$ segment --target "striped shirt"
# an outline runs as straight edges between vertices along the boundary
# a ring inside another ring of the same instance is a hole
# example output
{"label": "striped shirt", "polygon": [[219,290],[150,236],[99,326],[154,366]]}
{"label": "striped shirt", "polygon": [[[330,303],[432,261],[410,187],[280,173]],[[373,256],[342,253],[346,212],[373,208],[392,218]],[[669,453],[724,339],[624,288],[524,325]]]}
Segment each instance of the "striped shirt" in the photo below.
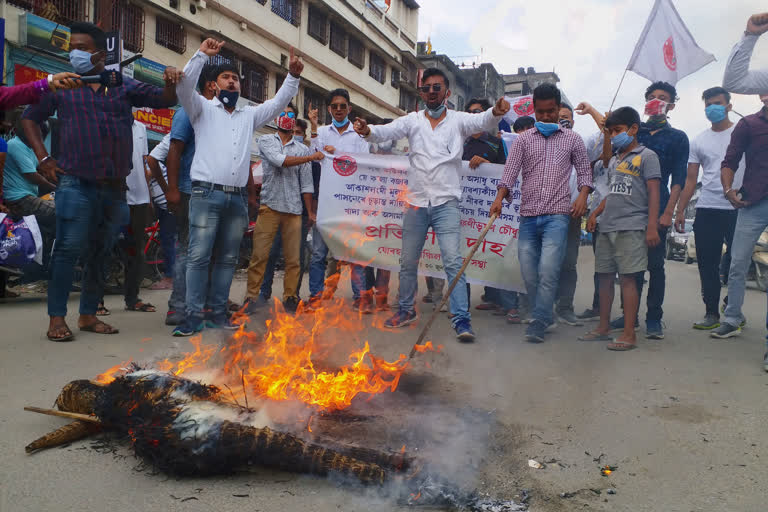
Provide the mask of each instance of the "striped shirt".
{"label": "striped shirt", "polygon": [[310,163],[297,166],[287,167],[282,166],[286,156],[306,156],[310,154],[310,150],[303,144],[297,142],[293,139],[284,145],[278,134],[276,133],[261,136],[258,141],[259,152],[262,158],[263,182],[260,198],[262,204],[278,212],[298,215],[302,214],[303,203],[301,194],[314,192],[313,179]]}
{"label": "striped shirt", "polygon": [[44,95],[38,104],[31,106],[22,117],[40,123],[58,112],[59,126],[59,148],[58,164],[66,173],[88,180],[114,179],[128,176],[132,167],[132,126],[133,120],[132,107],[170,108],[174,103],[163,100],[163,90],[124,76],[122,85],[118,87],[100,88],[97,92],[88,86],[72,90],[66,90]]}

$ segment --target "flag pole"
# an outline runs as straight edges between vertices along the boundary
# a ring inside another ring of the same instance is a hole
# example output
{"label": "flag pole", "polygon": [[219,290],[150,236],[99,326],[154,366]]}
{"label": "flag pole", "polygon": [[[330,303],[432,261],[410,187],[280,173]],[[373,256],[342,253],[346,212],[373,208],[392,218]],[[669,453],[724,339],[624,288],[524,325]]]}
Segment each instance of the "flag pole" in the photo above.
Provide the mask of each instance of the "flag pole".
{"label": "flag pole", "polygon": [[607,112],[611,112],[618,95],[620,89],[622,85],[628,70],[628,66],[624,71],[617,89],[610,106]]}

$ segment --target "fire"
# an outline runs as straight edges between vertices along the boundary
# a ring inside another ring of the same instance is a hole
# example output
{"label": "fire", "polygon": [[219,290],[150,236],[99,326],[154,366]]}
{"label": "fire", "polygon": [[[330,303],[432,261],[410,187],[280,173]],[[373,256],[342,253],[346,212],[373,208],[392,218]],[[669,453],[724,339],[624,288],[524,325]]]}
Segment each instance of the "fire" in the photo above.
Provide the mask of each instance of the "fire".
{"label": "fire", "polygon": [[115,374],[123,369],[130,364],[130,360],[127,362],[118,364],[110,368],[103,373],[98,375],[95,379],[95,381],[101,384],[108,384],[115,379]]}

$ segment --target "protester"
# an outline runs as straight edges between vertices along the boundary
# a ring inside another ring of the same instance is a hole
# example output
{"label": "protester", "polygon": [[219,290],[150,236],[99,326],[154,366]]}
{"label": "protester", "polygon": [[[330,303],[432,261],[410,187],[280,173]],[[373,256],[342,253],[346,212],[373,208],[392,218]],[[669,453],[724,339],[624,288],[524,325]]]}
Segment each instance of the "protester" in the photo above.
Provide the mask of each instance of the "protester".
{"label": "protester", "polygon": [[[731,263],[728,280],[728,302],[725,311],[725,321],[710,334],[715,338],[730,338],[740,334],[744,319],[741,310],[745,294],[746,278],[755,245],[761,234],[768,226],[768,93],[760,97],[764,106],[759,112],[745,117],[738,122],[731,135],[731,139],[722,163],[721,178],[725,197],[738,212],[731,252]],[[741,189],[736,187],[734,169],[739,168],[743,155],[745,159],[745,167]],[[768,352],[764,363],[768,366]]]}
{"label": "protester", "polygon": [[[39,161],[38,169],[51,183],[59,183],[55,197],[56,211],[56,244],[51,263],[51,278],[48,290],[48,310],[50,321],[47,336],[51,341],[69,341],[75,338],[65,320],[75,263],[85,251],[84,273],[78,324],[79,330],[112,335],[118,330],[100,320],[95,315],[103,290],[102,269],[109,256],[108,241],[115,225],[126,222],[125,181],[131,167],[133,107],[169,108],[177,102],[175,86],[181,73],[171,67],[164,70],[165,89],[159,89],[124,76],[122,85],[106,88],[99,84],[90,84],[85,88],[44,96],[39,103],[25,112],[23,123],[25,135]],[[90,23],[76,22],[71,25],[70,61],[77,73],[85,75],[97,74],[104,70],[107,38],[101,29]],[[39,124],[57,112],[59,120],[60,158],[58,162],[50,156],[43,143]]]}
{"label": "protester", "polygon": [[768,31],[768,13],[754,15],[749,18],[745,32],[741,39],[734,47],[726,65],[723,84],[724,88],[730,92],[741,94],[768,94],[768,69],[749,71],[749,65],[754,47],[760,35]]}
{"label": "protester", "polygon": [[[180,101],[188,116],[195,132],[196,148],[191,168],[192,192],[189,207],[189,241],[186,277],[186,316],[184,322],[173,331],[174,336],[189,336],[203,329],[206,324],[203,312],[209,285],[208,267],[213,255],[214,261],[210,279],[210,298],[211,318],[207,323],[209,327],[237,328],[227,316],[227,301],[243,235],[248,223],[248,203],[256,198],[250,166],[250,147],[253,133],[279,114],[298,91],[299,76],[304,66],[291,49],[289,72],[276,97],[257,106],[237,107],[240,89],[239,70],[232,64],[221,64],[211,76],[216,78],[217,97],[209,101],[195,92],[195,86],[208,59],[218,54],[224,43],[209,38],[205,40],[185,68],[185,75],[177,87]],[[169,203],[174,201],[167,195]]]}
{"label": "protester", "polygon": [[[420,89],[421,99],[427,105],[424,111],[411,113],[387,125],[371,126],[362,118],[355,121],[355,131],[371,142],[380,142],[407,137],[411,148],[409,159],[407,204],[403,217],[402,242],[402,258],[399,291],[399,311],[384,323],[387,328],[402,327],[415,321],[417,316],[413,304],[418,285],[417,271],[427,233],[430,226],[438,239],[442,259],[449,283],[456,277],[462,265],[459,202],[461,198],[460,163],[465,139],[474,133],[495,131],[501,117],[509,111],[510,105],[502,96],[494,107],[481,114],[472,114],[448,110],[445,103],[451,93],[449,80],[440,69],[430,68],[423,71]],[[450,296],[451,321],[460,342],[472,342],[475,338],[471,325],[465,275],[461,274]]]}
{"label": "protester", "polygon": [[[0,136],[0,213],[8,213],[8,210],[4,203],[4,196],[3,194],[5,185],[4,184],[4,168],[7,157],[7,153],[8,147],[6,141]],[[18,297],[18,294],[12,291],[7,289],[7,282],[8,274],[2,269],[0,269],[0,298],[13,298]]]}
{"label": "protester", "polygon": [[325,159],[323,152],[311,153],[305,145],[294,138],[294,131],[296,124],[296,109],[290,102],[275,122],[278,128],[277,134],[264,135],[258,139],[259,152],[262,158],[263,180],[260,198],[261,204],[253,235],[253,250],[248,271],[248,279],[244,310],[248,314],[254,313],[258,304],[257,300],[263,280],[265,270],[276,235],[280,231],[285,264],[283,304],[286,311],[293,313],[298,306],[298,285],[301,263],[300,259],[302,224],[302,204],[309,212],[309,221],[314,224],[316,214],[312,210],[312,195],[314,191],[310,162]]}
{"label": "protester", "polygon": [[[543,343],[545,331],[553,324],[553,307],[556,296],[560,271],[565,255],[569,217],[581,218],[586,211],[587,197],[591,191],[592,177],[584,142],[578,134],[560,126],[561,92],[553,84],[543,84],[534,89],[533,100],[536,119],[535,128],[520,135],[512,146],[491,212],[501,214],[502,201],[509,196],[518,176],[522,175],[522,194],[518,249],[521,271],[531,305],[531,320],[524,338],[531,343]],[[572,168],[576,168],[579,196],[573,204],[568,183]]]}
{"label": "protester", "polygon": [[[603,215],[595,253],[595,268],[600,277],[600,323],[596,329],[578,338],[583,341],[610,341],[606,348],[616,351],[626,351],[636,348],[635,322],[639,303],[639,294],[635,276],[637,272],[643,273],[647,267],[648,252],[645,247],[654,247],[660,243],[658,225],[660,167],[658,158],[654,152],[638,144],[636,137],[640,126],[640,115],[631,107],[622,107],[609,115],[605,122],[603,161],[596,164],[608,167],[609,192],[600,205],[590,216],[587,229],[594,232],[598,216]],[[623,334],[614,342],[609,334],[611,330],[610,317],[614,294],[614,281],[617,271],[620,277],[621,288],[625,309]]]}
{"label": "protester", "polygon": [[63,73],[50,74],[45,78],[32,82],[8,87],[9,86],[0,87],[0,110],[9,110],[21,105],[34,104],[38,103],[46,94],[55,92],[58,90],[69,90],[83,87],[83,83],[79,79],[81,75],[69,72],[61,72]]}
{"label": "protester", "polygon": [[176,248],[176,217],[169,212],[164,190],[167,189],[167,168],[165,164],[170,144],[170,133],[164,136],[147,157],[147,166],[151,172],[149,186],[151,201],[154,207],[154,213],[158,220],[158,232],[163,258],[163,277],[150,286],[150,290],[169,290],[173,288],[173,282]]}
{"label": "protester", "polygon": [[[685,211],[695,191],[701,170],[701,191],[696,204],[696,213],[693,228],[696,244],[696,256],[701,284],[702,296],[705,306],[705,315],[702,320],[693,324],[694,329],[711,330],[720,326],[719,306],[721,286],[719,270],[724,242],[731,251],[737,216],[737,211],[724,195],[719,171],[736,125],[728,117],[732,108],[730,95],[723,87],[714,87],[703,91],[706,118],[711,122],[711,127],[699,134],[691,143],[687,179],[677,210],[675,225],[677,232],[685,232]],[[744,171],[744,161],[742,158],[731,188],[740,189]]]}
{"label": "protester", "polygon": [[[332,118],[332,124],[318,128],[318,109],[310,109],[308,117],[311,128],[311,151],[324,151],[332,155],[339,153],[370,153],[369,143],[357,135],[349,118],[352,111],[350,96],[346,89],[337,89],[330,92],[327,97],[328,111]],[[313,231],[313,251],[310,267],[310,309],[316,307],[325,287],[325,273],[328,248],[319,230],[316,227]],[[357,264],[351,264],[351,285],[354,299],[353,308],[363,313],[372,313],[375,308],[371,286],[366,279],[365,267]]]}

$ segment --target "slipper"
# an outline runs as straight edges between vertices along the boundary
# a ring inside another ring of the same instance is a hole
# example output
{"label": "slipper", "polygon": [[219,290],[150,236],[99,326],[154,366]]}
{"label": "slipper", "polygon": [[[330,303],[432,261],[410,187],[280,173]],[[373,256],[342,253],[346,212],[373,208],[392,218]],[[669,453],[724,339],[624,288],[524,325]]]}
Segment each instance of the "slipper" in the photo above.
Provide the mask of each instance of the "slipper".
{"label": "slipper", "polygon": [[637,348],[637,343],[617,342],[613,342],[615,343],[610,343],[605,347],[609,350],[616,351],[627,351],[632,350]]}
{"label": "slipper", "polygon": [[102,304],[100,304],[97,309],[96,313],[96,316],[108,316],[112,313]]}
{"label": "slipper", "polygon": [[[79,327],[79,331],[91,332],[99,334],[111,335],[112,334],[118,334],[119,330],[99,320],[97,321],[85,326]],[[96,327],[98,326],[105,326],[103,327]]]}
{"label": "slipper", "polygon": [[576,338],[580,341],[607,341],[612,342],[615,340],[612,336],[594,331],[592,331]]}
{"label": "slipper", "polygon": [[126,310],[130,311],[141,312],[156,312],[156,307],[149,303],[144,303],[139,301],[131,306],[126,306]]}
{"label": "slipper", "polygon": [[[50,341],[57,342],[66,342],[74,340],[74,335],[68,327],[63,327],[62,335],[58,336],[51,335],[51,329],[47,333],[47,337]],[[54,330],[62,329],[58,328]]]}
{"label": "slipper", "polygon": [[496,304],[492,303],[481,303],[475,307],[476,310],[485,311],[492,311],[497,309],[498,307]]}

